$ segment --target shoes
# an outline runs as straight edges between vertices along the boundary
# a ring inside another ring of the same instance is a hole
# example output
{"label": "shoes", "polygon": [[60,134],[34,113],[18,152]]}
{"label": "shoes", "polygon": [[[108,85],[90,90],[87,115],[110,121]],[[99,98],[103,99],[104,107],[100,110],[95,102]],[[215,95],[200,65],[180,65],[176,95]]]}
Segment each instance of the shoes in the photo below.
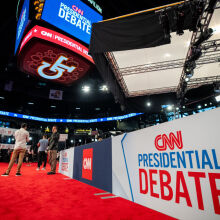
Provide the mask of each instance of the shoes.
{"label": "shoes", "polygon": [[40,170],[46,170],[46,168],[44,167]]}
{"label": "shoes", "polygon": [[15,177],[16,176],[21,176],[21,173],[16,173]]}
{"label": "shoes", "polygon": [[47,175],[54,175],[56,173],[52,172],[48,172]]}
{"label": "shoes", "polygon": [[39,171],[41,169],[39,167],[35,170]]}
{"label": "shoes", "polygon": [[9,173],[8,175],[5,171],[5,173],[0,176],[9,176]]}

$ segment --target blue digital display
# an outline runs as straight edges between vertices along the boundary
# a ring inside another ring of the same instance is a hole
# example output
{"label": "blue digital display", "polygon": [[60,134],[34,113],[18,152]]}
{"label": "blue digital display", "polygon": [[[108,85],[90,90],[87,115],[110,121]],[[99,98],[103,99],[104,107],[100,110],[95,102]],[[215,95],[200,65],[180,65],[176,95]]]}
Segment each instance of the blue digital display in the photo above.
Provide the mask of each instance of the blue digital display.
{"label": "blue digital display", "polygon": [[17,50],[23,35],[25,29],[29,22],[29,0],[25,0],[21,11],[19,19],[17,25],[16,37],[15,48],[14,54],[16,54]]}
{"label": "blue digital display", "polygon": [[30,120],[45,122],[62,123],[91,123],[104,122],[108,121],[121,120],[137,116],[142,114],[144,113],[132,113],[125,115],[121,116],[109,117],[105,118],[89,119],[59,119],[45,118],[33,116],[26,115],[14,113],[4,111],[0,111],[0,115],[12,117],[25,119]]}
{"label": "blue digital display", "polygon": [[43,20],[53,25],[62,30],[79,39],[88,44],[90,43],[92,23],[98,22],[102,20],[103,17],[98,13],[79,0],[46,0],[41,18]]}

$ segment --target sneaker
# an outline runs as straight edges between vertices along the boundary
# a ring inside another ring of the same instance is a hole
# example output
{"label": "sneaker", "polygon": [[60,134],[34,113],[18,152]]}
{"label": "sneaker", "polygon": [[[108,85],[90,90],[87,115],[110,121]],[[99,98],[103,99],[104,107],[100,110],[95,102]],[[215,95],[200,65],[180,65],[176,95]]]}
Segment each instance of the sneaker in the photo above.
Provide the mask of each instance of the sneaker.
{"label": "sneaker", "polygon": [[21,176],[21,173],[16,173],[15,177],[16,176]]}
{"label": "sneaker", "polygon": [[5,171],[5,173],[0,176],[9,176],[9,173],[8,175]]}
{"label": "sneaker", "polygon": [[46,170],[46,168],[44,167],[40,170]]}
{"label": "sneaker", "polygon": [[56,173],[52,172],[48,172],[47,175],[54,175]]}
{"label": "sneaker", "polygon": [[41,169],[39,167],[35,170],[39,171]]}

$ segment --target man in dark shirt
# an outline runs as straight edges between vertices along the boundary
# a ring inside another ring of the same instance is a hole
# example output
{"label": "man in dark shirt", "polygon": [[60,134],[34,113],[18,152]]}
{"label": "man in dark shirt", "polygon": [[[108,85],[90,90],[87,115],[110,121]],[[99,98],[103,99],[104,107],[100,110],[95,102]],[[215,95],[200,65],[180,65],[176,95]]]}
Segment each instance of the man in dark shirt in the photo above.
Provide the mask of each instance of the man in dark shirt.
{"label": "man in dark shirt", "polygon": [[57,126],[53,126],[52,130],[52,134],[50,138],[48,139],[49,143],[49,148],[48,146],[49,154],[49,163],[51,167],[51,171],[46,174],[51,175],[52,175],[56,173],[56,165],[57,161],[56,160],[57,156],[58,144],[59,138],[59,134],[57,130],[58,130]]}

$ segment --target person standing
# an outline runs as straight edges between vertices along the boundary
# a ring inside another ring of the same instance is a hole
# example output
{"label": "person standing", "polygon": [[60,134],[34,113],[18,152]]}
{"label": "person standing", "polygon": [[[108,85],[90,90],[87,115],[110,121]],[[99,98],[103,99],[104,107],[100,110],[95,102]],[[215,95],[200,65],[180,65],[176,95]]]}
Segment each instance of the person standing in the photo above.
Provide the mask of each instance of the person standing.
{"label": "person standing", "polygon": [[42,163],[42,161],[44,162],[44,166],[43,166],[42,170],[45,170],[46,168],[47,159],[47,155],[46,152],[45,152],[48,146],[48,140],[45,138],[47,138],[46,135],[43,135],[43,139],[40,139],[38,145],[39,149],[38,150],[38,166],[36,170],[39,171],[40,169],[40,167]]}
{"label": "person standing", "polygon": [[57,155],[58,145],[59,139],[59,135],[57,126],[53,126],[52,130],[52,134],[50,138],[48,139],[49,141],[49,148],[48,146],[49,154],[49,163],[51,167],[51,171],[46,174],[51,175],[52,175],[56,173],[56,167],[57,159],[56,161]]}
{"label": "person standing", "polygon": [[13,153],[10,161],[9,164],[8,168],[4,174],[1,175],[4,176],[8,176],[19,153],[19,158],[17,168],[16,176],[21,176],[20,170],[22,165],[24,156],[27,148],[26,143],[29,142],[29,133],[27,130],[27,125],[26,123],[22,123],[21,128],[15,132],[15,144]]}

